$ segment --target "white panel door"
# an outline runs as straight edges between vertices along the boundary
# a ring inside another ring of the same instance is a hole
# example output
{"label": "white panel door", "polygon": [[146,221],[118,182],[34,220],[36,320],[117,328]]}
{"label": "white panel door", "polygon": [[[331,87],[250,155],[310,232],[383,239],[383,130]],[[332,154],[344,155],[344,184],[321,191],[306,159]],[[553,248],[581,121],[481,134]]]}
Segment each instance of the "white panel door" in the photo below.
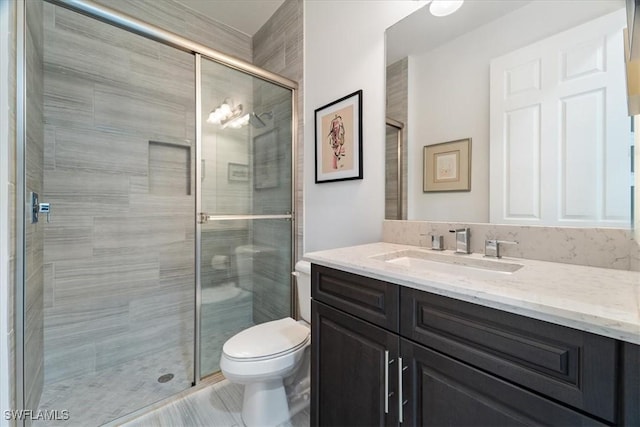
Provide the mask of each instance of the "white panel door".
{"label": "white panel door", "polygon": [[615,226],[628,227],[630,219],[629,172],[630,121],[626,113],[626,96],[622,29],[626,23],[623,9],[495,59],[491,63],[490,127],[490,219],[492,223],[527,223],[540,225],[591,226]]}

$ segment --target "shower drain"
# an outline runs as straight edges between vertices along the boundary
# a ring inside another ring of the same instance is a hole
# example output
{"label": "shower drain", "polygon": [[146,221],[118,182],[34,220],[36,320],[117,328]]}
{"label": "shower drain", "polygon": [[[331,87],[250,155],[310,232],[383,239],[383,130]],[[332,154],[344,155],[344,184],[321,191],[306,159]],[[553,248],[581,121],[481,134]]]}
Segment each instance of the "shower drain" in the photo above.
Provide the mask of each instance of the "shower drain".
{"label": "shower drain", "polygon": [[173,379],[174,375],[175,374],[169,373],[163,375],[158,378],[158,382],[161,383],[165,383]]}

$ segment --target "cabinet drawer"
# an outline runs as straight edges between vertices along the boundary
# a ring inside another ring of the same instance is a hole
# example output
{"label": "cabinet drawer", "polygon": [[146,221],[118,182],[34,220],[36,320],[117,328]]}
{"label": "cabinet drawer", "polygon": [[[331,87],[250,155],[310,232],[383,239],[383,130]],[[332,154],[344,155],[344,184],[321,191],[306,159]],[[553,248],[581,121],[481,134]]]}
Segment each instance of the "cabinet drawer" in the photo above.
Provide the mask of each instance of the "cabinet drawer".
{"label": "cabinet drawer", "polygon": [[399,315],[398,311],[399,297],[399,286],[382,281],[336,270],[326,267],[312,264],[312,298],[345,311],[353,315],[394,332],[399,332]]}
{"label": "cabinet drawer", "polygon": [[616,422],[616,389],[618,347],[615,340],[581,331],[481,306],[404,287],[401,292],[402,317],[401,322],[401,335],[522,386],[611,422]]}
{"label": "cabinet drawer", "polygon": [[414,426],[528,426],[607,426],[597,420],[500,379],[483,371],[460,362],[447,356],[406,340],[402,340],[401,347],[403,362],[408,369],[403,376],[404,394],[412,393],[412,398],[408,400],[405,409],[405,423]]}

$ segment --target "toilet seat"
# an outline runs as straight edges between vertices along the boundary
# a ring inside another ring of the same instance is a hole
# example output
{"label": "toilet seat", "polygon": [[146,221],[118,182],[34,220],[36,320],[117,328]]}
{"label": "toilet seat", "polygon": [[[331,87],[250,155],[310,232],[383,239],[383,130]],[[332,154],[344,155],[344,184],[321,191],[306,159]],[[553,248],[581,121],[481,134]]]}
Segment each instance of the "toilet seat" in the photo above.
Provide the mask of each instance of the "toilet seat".
{"label": "toilet seat", "polygon": [[226,342],[223,347],[223,354],[230,360],[241,362],[250,362],[277,358],[296,351],[308,343],[310,335],[309,329],[293,319],[289,317],[283,319],[272,321],[251,327],[237,334]]}

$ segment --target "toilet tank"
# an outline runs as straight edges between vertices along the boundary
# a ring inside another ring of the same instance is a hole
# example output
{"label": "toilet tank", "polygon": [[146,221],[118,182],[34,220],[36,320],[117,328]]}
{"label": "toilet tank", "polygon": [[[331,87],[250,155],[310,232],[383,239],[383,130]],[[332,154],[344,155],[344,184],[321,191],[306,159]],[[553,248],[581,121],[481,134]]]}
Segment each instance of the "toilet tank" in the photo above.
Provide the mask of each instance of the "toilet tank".
{"label": "toilet tank", "polygon": [[301,319],[311,324],[311,264],[306,261],[298,261],[295,266],[295,272],[294,274],[296,278],[297,294]]}
{"label": "toilet tank", "polygon": [[238,283],[239,287],[247,291],[252,292],[254,287],[254,271],[260,266],[256,266],[256,261],[261,261],[263,264],[271,261],[269,257],[273,257],[276,249],[268,247],[255,245],[243,245],[237,247],[235,250],[236,267],[238,276]]}

